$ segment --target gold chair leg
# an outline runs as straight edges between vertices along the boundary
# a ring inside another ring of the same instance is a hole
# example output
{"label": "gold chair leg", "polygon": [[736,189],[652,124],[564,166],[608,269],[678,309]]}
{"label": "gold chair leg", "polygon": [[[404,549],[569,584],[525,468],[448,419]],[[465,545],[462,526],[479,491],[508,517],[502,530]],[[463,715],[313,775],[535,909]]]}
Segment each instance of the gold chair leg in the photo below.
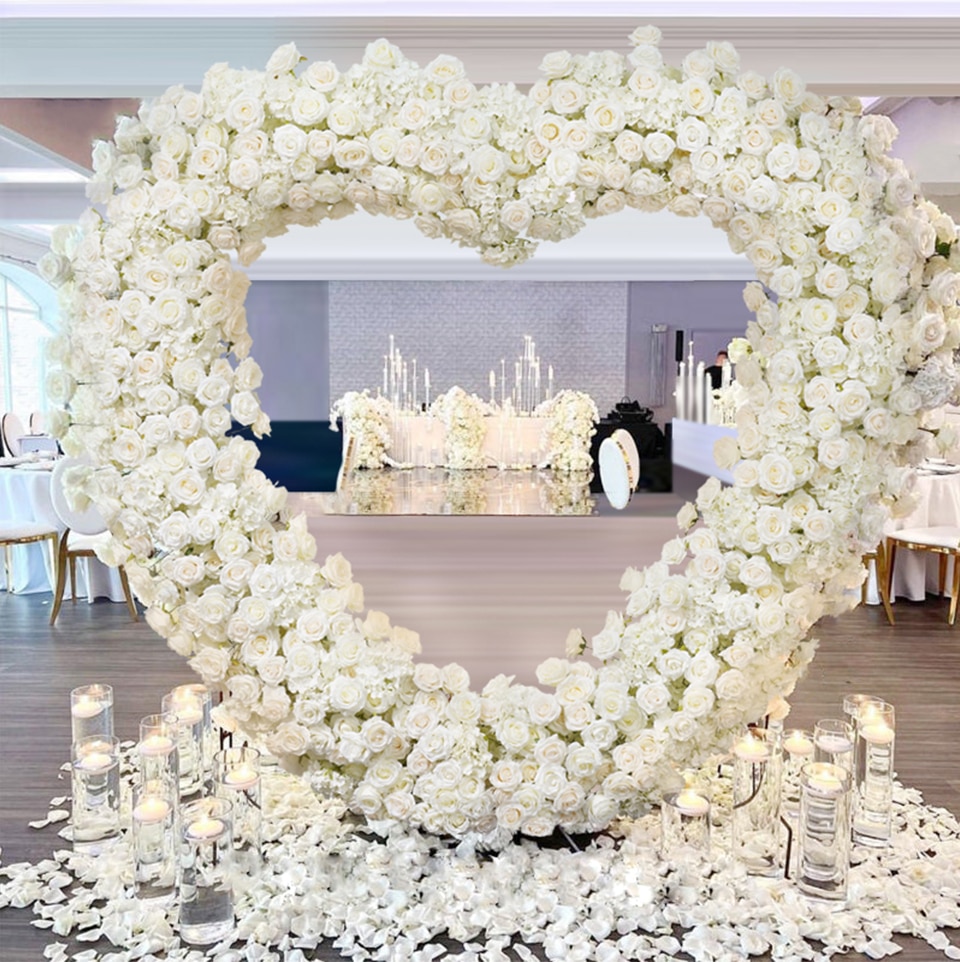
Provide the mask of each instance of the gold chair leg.
{"label": "gold chair leg", "polygon": [[864,564],[867,569],[867,576],[863,581],[861,587],[861,598],[860,602],[861,606],[866,605],[867,601],[867,588],[869,580],[869,568],[871,560],[875,560],[875,556],[869,554],[864,556],[863,561]]}
{"label": "gold chair leg", "polygon": [[126,603],[134,623],[138,621],[138,613],[136,605],[132,597],[126,572],[122,564],[118,569]]}
{"label": "gold chair leg", "polygon": [[889,624],[895,626],[895,620],[890,598],[886,553],[883,541],[878,542],[876,557],[876,577],[878,590]]}
{"label": "gold chair leg", "polygon": [[76,586],[76,560],[74,556],[68,554],[68,558],[70,574],[71,592],[71,600],[72,604],[76,604],[76,597],[77,593]]}
{"label": "gold chair leg", "polygon": [[892,588],[893,584],[895,569],[895,562],[897,550],[897,542],[889,539],[887,543],[889,548],[887,561],[888,567],[888,571],[887,590],[888,598],[892,601],[894,597]]}
{"label": "gold chair leg", "polygon": [[953,570],[952,593],[948,622],[951,626],[955,625],[958,603],[958,597],[960,597],[960,552],[956,552],[951,555],[953,559]]}
{"label": "gold chair leg", "polygon": [[939,556],[939,563],[938,582],[939,596],[943,597],[945,592],[948,556],[948,555],[942,552]]}
{"label": "gold chair leg", "polygon": [[68,533],[64,532],[60,540],[56,570],[56,583],[53,606],[50,619],[50,625],[54,624],[58,616],[62,603],[67,573],[67,539]]}

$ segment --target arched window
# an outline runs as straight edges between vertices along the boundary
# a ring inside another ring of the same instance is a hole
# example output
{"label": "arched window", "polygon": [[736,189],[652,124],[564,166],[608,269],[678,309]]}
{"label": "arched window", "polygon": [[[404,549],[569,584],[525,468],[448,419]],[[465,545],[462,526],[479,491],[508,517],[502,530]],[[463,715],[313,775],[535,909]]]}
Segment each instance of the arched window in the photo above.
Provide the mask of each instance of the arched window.
{"label": "arched window", "polygon": [[43,343],[55,330],[38,301],[4,271],[0,271],[0,409],[18,414],[25,423],[31,412],[45,409],[46,405],[44,386],[45,366],[43,351]]}

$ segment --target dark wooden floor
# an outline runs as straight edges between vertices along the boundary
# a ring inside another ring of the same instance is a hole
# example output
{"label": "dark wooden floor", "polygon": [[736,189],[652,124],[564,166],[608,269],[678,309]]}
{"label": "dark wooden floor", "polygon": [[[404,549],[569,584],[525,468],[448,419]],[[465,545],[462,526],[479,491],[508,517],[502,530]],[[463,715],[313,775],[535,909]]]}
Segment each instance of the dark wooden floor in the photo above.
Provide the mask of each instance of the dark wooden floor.
{"label": "dark wooden floor", "polygon": [[[137,718],[158,706],[161,695],[173,685],[192,678],[184,662],[143,624],[131,624],[122,605],[106,603],[67,605],[55,628],[48,627],[49,595],[0,596],[0,838],[4,863],[43,857],[56,843],[52,828],[38,833],[25,824],[45,814],[50,797],[70,791],[57,777],[59,764],[67,757],[69,738],[69,689],[85,682],[100,681],[114,685],[117,733],[123,738],[135,737]],[[945,623],[946,604],[932,599],[925,604],[897,603],[898,626],[890,628],[879,609],[865,608],[820,625],[821,651],[796,693],[789,725],[811,726],[817,718],[836,714],[844,692],[863,691],[883,696],[897,707],[897,767],[901,780],[922,790],[928,802],[960,814],[960,627],[951,630]],[[0,911],[0,961],[5,962],[40,962],[48,936],[29,926],[30,914],[23,910]],[[905,940],[906,950],[899,959],[927,962],[936,956],[928,945]]]}

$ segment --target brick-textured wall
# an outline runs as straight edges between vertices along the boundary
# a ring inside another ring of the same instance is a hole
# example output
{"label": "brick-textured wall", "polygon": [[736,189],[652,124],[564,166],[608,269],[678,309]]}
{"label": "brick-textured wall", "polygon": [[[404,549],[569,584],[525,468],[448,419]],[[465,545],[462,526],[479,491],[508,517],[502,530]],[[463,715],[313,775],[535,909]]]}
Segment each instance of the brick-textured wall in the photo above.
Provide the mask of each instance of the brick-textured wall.
{"label": "brick-textured wall", "polygon": [[595,400],[602,416],[625,392],[628,283],[613,282],[331,281],[329,286],[330,390],[333,400],[350,390],[378,387],[382,382],[383,356],[388,352],[388,337],[391,332],[405,358],[417,358],[421,381],[424,364],[429,367],[433,395],[456,384],[487,399],[489,372],[494,368],[499,379],[501,357],[507,359],[508,383],[512,383],[512,363],[521,352],[525,333],[534,337],[545,380],[549,363],[555,368],[555,389],[572,388],[587,391]]}

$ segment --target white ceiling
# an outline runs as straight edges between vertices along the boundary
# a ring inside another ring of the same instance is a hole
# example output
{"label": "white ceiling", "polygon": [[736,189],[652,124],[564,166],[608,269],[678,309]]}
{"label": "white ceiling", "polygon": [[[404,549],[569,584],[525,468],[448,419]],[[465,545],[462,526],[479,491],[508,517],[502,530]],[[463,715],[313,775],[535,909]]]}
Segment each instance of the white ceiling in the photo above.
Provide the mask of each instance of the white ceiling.
{"label": "white ceiling", "polygon": [[[665,58],[674,61],[711,39],[731,40],[738,48],[744,67],[770,73],[783,65],[796,69],[814,90],[882,98],[872,109],[903,105],[908,97],[960,97],[960,1],[928,0],[922,5],[875,0],[787,2],[703,0],[648,3],[558,0],[487,0],[483,4],[428,0],[416,3],[355,1],[324,3],[324,16],[307,15],[317,3],[251,0],[224,2],[96,3],[5,0],[0,8],[0,93],[8,104],[21,98],[119,98],[151,96],[176,83],[197,87],[205,69],[218,60],[245,67],[261,67],[276,46],[293,40],[310,59],[332,59],[343,68],[359,59],[367,42],[385,35],[421,64],[444,52],[460,56],[474,81],[532,83],[543,54],[552,50],[628,49],[627,36],[640,23],[654,22],[663,29]],[[442,241],[428,241],[410,224],[379,219],[375,226],[362,214],[309,231],[299,229],[272,241],[251,275],[281,279],[301,277],[459,277],[632,279],[750,277],[747,265],[706,222],[627,212],[595,222],[563,245],[544,245],[532,262],[508,272],[493,272],[473,253]],[[50,136],[0,129],[0,257],[35,259],[51,224],[74,219],[84,207],[82,187],[67,176],[77,166],[50,153]],[[936,191],[948,197],[960,191],[960,155],[944,161],[940,149]]]}

